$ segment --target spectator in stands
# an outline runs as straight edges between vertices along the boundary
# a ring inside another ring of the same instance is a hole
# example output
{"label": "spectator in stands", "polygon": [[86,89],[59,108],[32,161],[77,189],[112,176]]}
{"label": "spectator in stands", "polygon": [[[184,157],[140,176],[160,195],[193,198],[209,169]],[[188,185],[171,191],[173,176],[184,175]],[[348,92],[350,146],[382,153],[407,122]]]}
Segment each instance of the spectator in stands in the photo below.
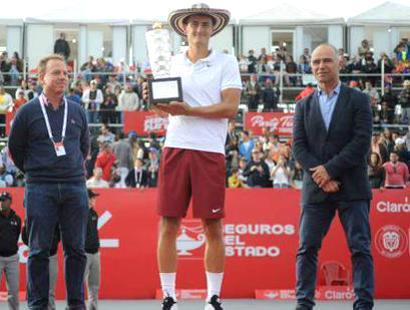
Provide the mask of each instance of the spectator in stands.
{"label": "spectator in stands", "polygon": [[60,33],[60,35],[59,39],[56,40],[54,46],[54,53],[57,54],[61,54],[65,59],[67,61],[70,55],[70,48],[68,43],[66,40],[66,38],[65,33]]}
{"label": "spectator in stands", "polygon": [[366,80],[365,87],[362,92],[366,94],[369,96],[372,109],[373,117],[373,122],[375,123],[379,123],[380,121],[380,115],[379,102],[380,98],[379,93],[378,93],[376,88],[372,86],[371,82]]}
{"label": "spectator in stands", "polygon": [[148,158],[147,170],[148,174],[148,187],[157,187],[158,182],[159,162],[159,153],[157,149],[152,147],[149,149]]}
{"label": "spectator in stands", "polygon": [[247,177],[243,174],[245,170],[247,165],[247,161],[246,159],[242,157],[243,158],[239,158],[238,171],[238,175],[239,179],[245,184],[246,187],[247,181]]}
{"label": "spectator in stands", "polygon": [[384,164],[383,166],[385,170],[385,181],[384,188],[405,188],[409,177],[409,171],[407,165],[404,163],[399,161],[399,157],[396,151],[392,151],[390,154],[390,161]]}
{"label": "spectator in stands", "polygon": [[14,183],[14,178],[12,174],[8,172],[4,163],[0,163],[0,187],[12,187]]}
{"label": "spectator in stands", "polygon": [[80,69],[85,78],[86,82],[90,82],[93,78],[93,73],[97,71],[97,68],[95,64],[95,60],[94,60],[93,56],[89,56],[89,58],[87,62],[82,65]]}
{"label": "spectator in stands", "polygon": [[251,159],[252,155],[252,151],[254,148],[255,144],[253,140],[252,138],[251,140],[250,133],[246,130],[242,132],[242,140],[240,143],[239,148],[239,152],[240,156],[245,158],[248,163]]}
{"label": "spectator in stands", "polygon": [[393,94],[391,89],[390,87],[386,87],[384,91],[384,95],[381,98],[381,104],[382,108],[381,113],[381,119],[383,123],[393,124],[394,120],[395,114],[395,109],[398,102],[398,97]]}
{"label": "spectator in stands", "polygon": [[107,87],[111,88],[114,92],[115,87],[117,86],[121,87],[121,85],[119,81],[117,79],[117,75],[113,74],[112,73],[109,77],[109,80],[106,86]]}
{"label": "spectator in stands", "polygon": [[365,55],[365,54],[369,52],[370,50],[370,48],[368,40],[364,39],[363,41],[362,39],[361,45],[358,49],[358,54],[362,59]]}
{"label": "spectator in stands", "polygon": [[278,88],[274,89],[272,80],[269,77],[265,82],[265,86],[262,92],[262,101],[264,106],[263,111],[266,112],[272,112],[277,110],[278,99],[280,92]]}
{"label": "spectator in stands", "polygon": [[18,94],[18,98],[14,100],[13,111],[14,115],[18,111],[20,107],[26,103],[27,103],[27,99],[26,99],[24,91],[21,90]]}
{"label": "spectator in stands", "polygon": [[28,84],[29,90],[27,95],[28,97],[28,101],[29,101],[39,96],[37,95],[42,92],[42,88],[39,84],[38,86],[36,81],[32,81]]}
{"label": "spectator in stands", "polygon": [[101,151],[97,157],[97,159],[95,165],[96,167],[100,167],[103,171],[103,173],[102,177],[104,181],[110,182],[112,178],[113,171],[115,168],[116,158],[112,150],[112,145],[108,142],[104,142],[101,146]]}
{"label": "spectator in stands", "polygon": [[[362,60],[361,73],[368,74],[370,74],[369,75],[378,73],[378,69],[373,57],[373,53],[372,52],[368,52],[364,54],[364,59]],[[377,82],[376,81],[377,78],[373,76],[368,76],[367,79],[371,81],[373,85]]]}
{"label": "spectator in stands", "polygon": [[104,123],[101,126],[101,130],[100,128],[101,133],[98,137],[97,139],[98,143],[102,144],[105,143],[111,144],[114,143],[115,139],[115,135],[111,132],[109,127],[108,124]]}
{"label": "spectator in stands", "polygon": [[140,109],[139,97],[138,96],[133,90],[132,84],[128,83],[125,88],[120,95],[118,99],[119,103],[118,104],[118,110],[121,111],[136,111]]}
{"label": "spectator in stands", "polygon": [[3,86],[0,86],[0,136],[3,137],[5,136],[6,114],[12,108],[13,104],[13,99],[10,94],[8,94]]}
{"label": "spectator in stands", "polygon": [[247,59],[248,61],[248,73],[257,73],[257,59],[254,55],[254,51],[253,50],[249,50]]}
{"label": "spectator in stands", "polygon": [[372,137],[371,147],[371,151],[372,153],[376,153],[380,158],[382,163],[386,162],[388,160],[389,156],[386,146],[383,142],[384,137],[383,139],[382,137],[379,133],[375,133]]}
{"label": "spectator in stands", "polygon": [[395,143],[392,136],[392,132],[388,129],[390,128],[385,128],[383,133],[383,137],[381,140],[381,141],[385,146],[387,150],[388,154],[390,154],[394,149]]}
{"label": "spectator in stands", "polygon": [[372,188],[378,188],[383,187],[384,183],[385,175],[385,170],[384,170],[382,161],[378,153],[372,152],[369,159],[368,164],[368,173],[369,181],[371,185]]}
{"label": "spectator in stands", "polygon": [[20,74],[23,72],[23,69],[21,61],[19,63],[19,61],[14,55],[11,59],[10,64],[9,75],[10,79],[10,83],[12,86],[16,86],[19,85],[19,82],[21,78]]}
{"label": "spectator in stands", "polygon": [[82,103],[80,95],[77,94],[74,88],[70,88],[69,91],[67,98],[67,99],[77,103],[80,105],[84,104]]}
{"label": "spectator in stands", "polygon": [[410,153],[406,146],[406,142],[404,137],[398,137],[395,139],[395,143],[394,152],[398,153],[399,161],[405,163],[409,168],[410,166]]}
{"label": "spectator in stands", "polygon": [[238,150],[238,145],[240,137],[240,135],[237,130],[236,125],[236,121],[234,120],[230,120],[228,124],[227,138],[226,141],[225,145],[226,153],[227,154],[232,150]]}
{"label": "spectator in stands", "polygon": [[272,53],[272,73],[274,77],[274,85],[279,85],[280,83],[281,72],[281,68],[283,69],[282,72],[283,76],[286,75],[285,66],[285,65],[282,60],[278,53]]}
{"label": "spectator in stands", "polygon": [[93,174],[96,160],[99,153],[99,144],[95,135],[91,135],[90,138],[90,147],[91,145],[89,154],[86,159],[85,165],[86,173],[86,177],[88,178],[92,176]]}
{"label": "spectator in stands", "polygon": [[111,123],[113,124],[118,122],[117,114],[116,110],[117,106],[117,97],[113,94],[108,94],[107,96],[106,94],[104,101],[101,106],[101,112],[100,110],[102,124],[103,123]]}
{"label": "spectator in stands", "polygon": [[406,124],[410,124],[410,80],[405,80],[403,84],[403,88],[400,93],[398,99],[399,104],[401,105],[402,111],[402,122]]}
{"label": "spectator in stands", "polygon": [[97,81],[93,79],[90,83],[90,88],[85,90],[83,93],[82,100],[84,104],[84,108],[87,110],[88,120],[90,124],[94,123],[98,123],[99,119],[98,114],[98,112],[103,101],[104,101],[103,94],[101,90],[97,88]]}
{"label": "spectator in stands", "polygon": [[28,94],[29,90],[28,85],[26,80],[22,79],[19,87],[17,87],[15,94],[15,99],[17,99],[19,98],[19,94],[22,90],[23,92],[25,97],[28,101]]}
{"label": "spectator in stands", "polygon": [[239,58],[238,62],[241,74],[242,73],[248,73],[248,61],[247,57],[246,57],[243,55],[242,54]]}
{"label": "spectator in stands", "polygon": [[268,57],[266,52],[266,48],[261,48],[261,52],[259,56],[258,57],[259,71],[261,73],[268,73],[269,69],[268,71],[267,65],[268,61]]}
{"label": "spectator in stands", "polygon": [[3,84],[7,85],[9,82],[9,76],[7,73],[9,72],[10,68],[10,63],[8,57],[8,53],[5,51],[0,54],[0,85],[4,85]]}
{"label": "spectator in stands", "polygon": [[401,62],[404,62],[410,59],[409,51],[409,47],[407,43],[403,38],[399,43],[394,50],[397,60]]}
{"label": "spectator in stands", "polygon": [[144,168],[144,163],[142,159],[137,158],[134,162],[134,168],[129,171],[128,176],[127,176],[125,181],[127,186],[129,187],[136,188],[144,188],[148,186],[148,174],[146,170]]}
{"label": "spectator in stands", "polygon": [[233,167],[232,172],[228,179],[228,187],[231,188],[242,188],[246,187],[246,184],[241,180],[240,175],[238,168],[234,168]]}
{"label": "spectator in stands", "polygon": [[250,187],[263,187],[261,188],[271,187],[271,183],[269,179],[270,174],[269,169],[267,165],[262,158],[262,154],[255,148],[252,152],[252,159],[247,165],[243,174],[243,175],[247,177],[247,185]]}
{"label": "spectator in stands", "polygon": [[293,57],[289,55],[289,56],[286,57],[286,73],[285,78],[286,84],[289,86],[291,84],[294,86],[296,86],[298,78],[299,77],[295,76],[298,72],[298,67],[296,63],[294,62]]}
{"label": "spectator in stands", "polygon": [[117,165],[120,177],[120,181],[116,185],[117,188],[126,188],[125,180],[129,172],[133,167],[133,160],[132,151],[131,147],[129,143],[125,138],[124,133],[120,132],[118,141],[114,142],[113,147],[113,152],[117,159]]}
{"label": "spectator in stands", "polygon": [[[350,58],[348,54],[344,54],[343,56],[339,57],[339,63],[340,71],[339,69],[340,75],[351,74],[352,67],[349,65],[350,61]],[[348,83],[349,81],[349,77],[345,76],[341,76],[340,80],[341,78],[342,83]]]}
{"label": "spectator in stands", "polygon": [[103,172],[102,168],[98,167],[95,167],[93,176],[88,180],[87,180],[86,184],[87,188],[109,188],[109,183],[102,178],[103,174]]}
{"label": "spectator in stands", "polygon": [[291,186],[291,170],[289,166],[286,158],[282,155],[280,155],[276,165],[274,165],[270,173],[272,179],[273,187],[274,188],[290,188]]}
{"label": "spectator in stands", "polygon": [[377,68],[378,66],[378,72],[382,73],[382,62],[384,62],[384,71],[387,75],[387,73],[392,73],[392,72],[394,69],[394,64],[392,60],[391,60],[385,52],[383,52],[384,53],[381,53],[379,61],[378,59],[378,63]]}
{"label": "spectator in stands", "polygon": [[283,146],[280,142],[279,137],[277,134],[274,134],[269,137],[269,151],[271,155],[272,160],[276,163],[278,162],[279,158],[282,153]]}
{"label": "spectator in stands", "polygon": [[247,96],[248,100],[248,110],[251,111],[257,111],[259,102],[260,100],[261,92],[261,88],[258,82],[258,78],[257,75],[252,75],[250,79],[247,83],[245,89],[245,95]]}
{"label": "spectator in stands", "polygon": [[369,96],[372,107],[373,106],[378,104],[380,100],[380,96],[377,90],[372,84],[370,81],[366,81],[365,84],[365,88],[363,89],[363,93],[367,94]]}
{"label": "spectator in stands", "polygon": [[291,182],[291,187],[298,190],[302,189],[303,181],[303,176],[304,172],[302,167],[296,160],[294,163],[294,167],[295,168],[291,169],[292,173]]}

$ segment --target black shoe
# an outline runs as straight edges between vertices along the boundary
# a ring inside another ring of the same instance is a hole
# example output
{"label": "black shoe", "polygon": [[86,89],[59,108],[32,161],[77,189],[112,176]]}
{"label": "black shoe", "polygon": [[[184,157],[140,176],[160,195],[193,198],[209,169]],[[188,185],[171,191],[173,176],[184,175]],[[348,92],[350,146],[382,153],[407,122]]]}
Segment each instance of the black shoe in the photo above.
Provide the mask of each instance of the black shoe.
{"label": "black shoe", "polygon": [[162,310],[178,310],[177,303],[172,297],[166,297],[163,299],[162,306]]}
{"label": "black shoe", "polygon": [[206,305],[205,308],[205,310],[223,310],[221,302],[219,296],[215,295],[213,295]]}

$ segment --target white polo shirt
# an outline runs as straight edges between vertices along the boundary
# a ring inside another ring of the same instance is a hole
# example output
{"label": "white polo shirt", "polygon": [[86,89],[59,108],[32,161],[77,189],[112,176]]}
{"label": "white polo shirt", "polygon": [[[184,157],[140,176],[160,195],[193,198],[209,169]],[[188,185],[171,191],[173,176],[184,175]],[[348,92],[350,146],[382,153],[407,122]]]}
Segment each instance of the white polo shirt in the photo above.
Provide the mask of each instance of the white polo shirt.
{"label": "white polo shirt", "polygon": [[[182,53],[174,56],[171,65],[171,76],[174,77],[180,76],[182,80],[183,98],[186,103],[193,107],[208,106],[221,103],[222,99],[222,91],[229,88],[242,89],[241,81],[238,63],[235,57],[231,55],[216,53],[212,51],[207,58],[201,59],[194,64],[187,58],[186,53]],[[228,118],[214,119],[198,117],[184,116],[169,116],[169,123],[166,136],[165,147],[179,148],[213,152],[225,154],[224,147],[227,135]]]}

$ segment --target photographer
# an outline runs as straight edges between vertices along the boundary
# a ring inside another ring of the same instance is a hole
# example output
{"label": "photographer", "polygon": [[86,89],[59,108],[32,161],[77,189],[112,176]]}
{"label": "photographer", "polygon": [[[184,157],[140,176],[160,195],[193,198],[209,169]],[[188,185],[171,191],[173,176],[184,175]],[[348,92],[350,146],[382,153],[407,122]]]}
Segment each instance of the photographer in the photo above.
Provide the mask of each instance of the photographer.
{"label": "photographer", "polygon": [[1,205],[0,218],[0,284],[4,270],[4,274],[5,272],[8,291],[8,303],[9,309],[15,310],[19,309],[19,266],[18,243],[21,227],[21,219],[11,208],[12,198],[9,192],[3,192],[0,196]]}
{"label": "photographer", "polygon": [[269,180],[270,172],[269,174],[269,169],[267,165],[261,157],[262,155],[259,150],[255,148],[252,152],[252,158],[245,169],[243,175],[247,177],[247,185],[250,187],[263,187],[261,188],[271,187],[271,184]]}

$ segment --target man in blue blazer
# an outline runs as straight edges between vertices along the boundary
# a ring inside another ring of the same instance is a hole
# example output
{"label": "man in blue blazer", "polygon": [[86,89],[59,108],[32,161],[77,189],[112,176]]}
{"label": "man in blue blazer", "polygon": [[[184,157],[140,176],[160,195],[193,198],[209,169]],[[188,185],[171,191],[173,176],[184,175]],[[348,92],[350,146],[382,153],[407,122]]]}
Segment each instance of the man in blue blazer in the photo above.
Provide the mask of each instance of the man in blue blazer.
{"label": "man in blue blazer", "polygon": [[311,309],[315,306],[314,297],[317,269],[317,257],[323,240],[337,211],[346,235],[352,258],[354,287],[356,295],[354,309],[373,309],[374,281],[374,269],[371,251],[371,236],[369,220],[369,212],[372,195],[367,175],[367,156],[369,152],[372,133],[372,113],[368,97],[361,92],[342,85],[339,78],[339,69],[336,49],[330,45],[324,44],[317,47],[312,54],[311,64],[313,73],[318,82],[318,89],[311,95],[297,103],[294,121],[294,140],[293,149],[295,158],[302,166],[305,172],[303,179],[302,200],[302,212],[300,224],[300,246],[297,253],[297,295],[297,309]]}

